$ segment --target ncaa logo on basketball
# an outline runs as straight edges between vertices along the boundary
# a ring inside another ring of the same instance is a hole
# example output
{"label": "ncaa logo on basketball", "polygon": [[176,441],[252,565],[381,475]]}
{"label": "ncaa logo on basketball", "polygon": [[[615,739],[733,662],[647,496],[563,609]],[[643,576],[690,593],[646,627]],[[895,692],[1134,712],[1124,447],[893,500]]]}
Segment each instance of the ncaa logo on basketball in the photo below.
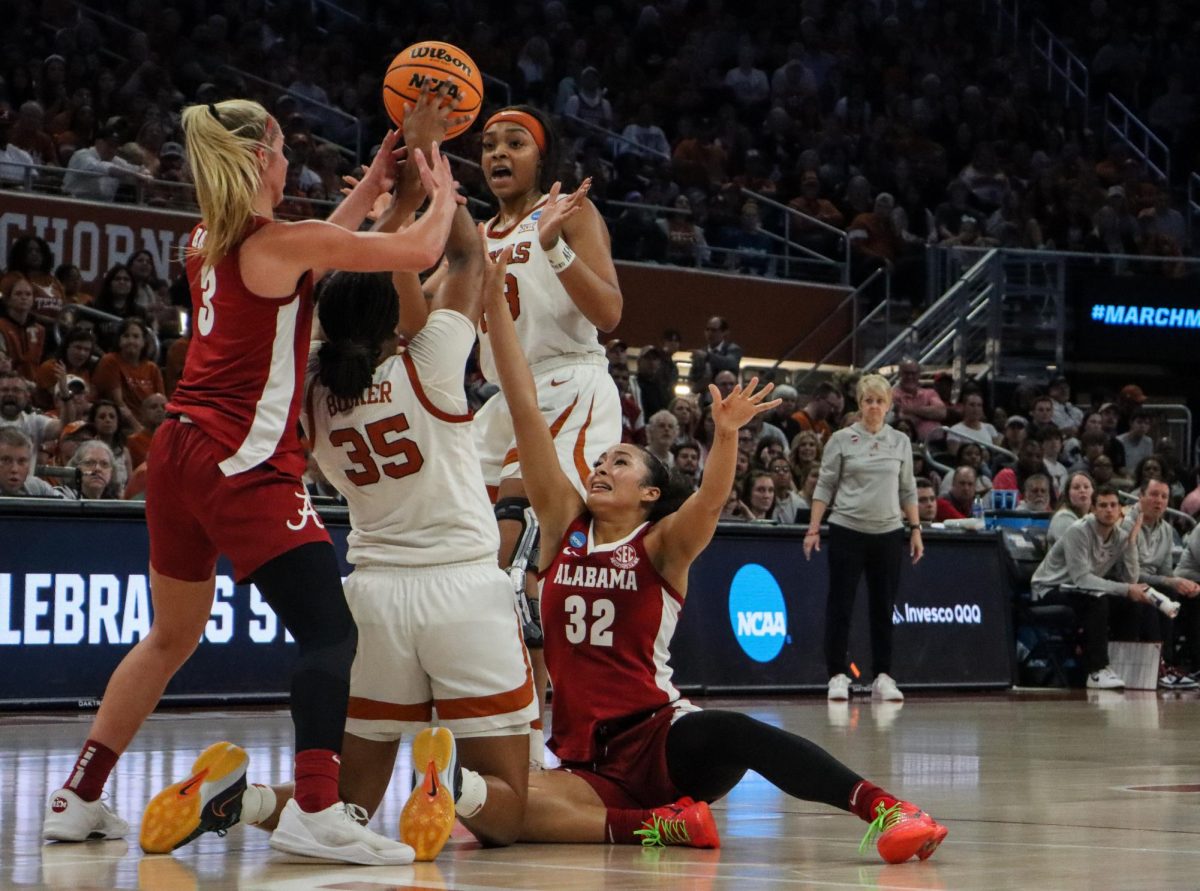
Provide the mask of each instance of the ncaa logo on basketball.
{"label": "ncaa logo on basketball", "polygon": [[787,612],[781,588],[771,573],[763,566],[754,563],[742,566],[735,575],[731,584],[729,598],[729,613],[732,630],[739,645],[750,658],[763,663],[774,660],[789,640],[787,632]]}
{"label": "ncaa logo on basketball", "polygon": [[626,544],[619,547],[614,550],[611,560],[613,566],[619,569],[632,569],[638,565],[639,559],[636,549],[631,545]]}

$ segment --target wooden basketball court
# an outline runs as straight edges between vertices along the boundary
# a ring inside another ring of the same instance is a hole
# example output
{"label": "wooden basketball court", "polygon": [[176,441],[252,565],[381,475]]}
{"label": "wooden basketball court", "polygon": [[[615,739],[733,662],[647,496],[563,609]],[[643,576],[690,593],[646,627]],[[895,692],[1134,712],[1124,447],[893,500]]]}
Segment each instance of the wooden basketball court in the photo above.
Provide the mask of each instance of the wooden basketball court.
{"label": "wooden basketball court", "polygon": [[[951,829],[948,840],[929,862],[888,866],[857,846],[866,824],[824,806],[788,799],[753,774],[714,808],[724,845],[719,851],[625,847],[518,845],[507,849],[481,850],[460,827],[436,863],[397,868],[295,864],[272,851],[260,831],[238,826],[223,839],[208,835],[170,856],[142,856],[135,837],[123,842],[42,845],[39,827],[46,796],[64,780],[91,716],[30,714],[0,715],[0,887],[88,889],[339,889],[343,891],[392,891],[396,889],[779,889],[788,887],[910,889],[1165,889],[1200,888],[1200,694],[1015,692],[1003,695],[913,696],[900,708],[859,699],[835,707],[818,698],[698,700],[704,706],[740,709],[816,741],[872,780],[928,809]],[[252,781],[275,782],[290,774],[291,725],[285,711],[166,711],[149,721],[117,768],[109,789],[118,812],[135,825],[149,796],[184,774],[201,748],[225,737],[250,751]],[[373,826],[393,836],[408,787],[406,759]]]}

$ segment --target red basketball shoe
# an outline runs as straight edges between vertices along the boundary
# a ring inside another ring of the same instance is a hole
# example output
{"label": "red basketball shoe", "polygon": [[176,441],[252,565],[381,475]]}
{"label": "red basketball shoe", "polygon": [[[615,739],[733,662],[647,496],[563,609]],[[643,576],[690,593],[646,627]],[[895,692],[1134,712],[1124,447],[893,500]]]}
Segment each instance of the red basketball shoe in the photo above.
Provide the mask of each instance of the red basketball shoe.
{"label": "red basketball shoe", "polygon": [[700,848],[717,848],[721,845],[718,832],[708,804],[702,801],[698,803],[689,797],[685,797],[671,804],[652,809],[650,818],[643,824],[645,828],[636,830],[634,834],[641,837],[643,847],[676,845]]}
{"label": "red basketball shoe", "polygon": [[881,803],[877,805],[876,818],[869,826],[860,845],[860,853],[864,851],[874,836],[878,834],[876,846],[881,857],[888,863],[903,863],[915,855],[922,861],[930,857],[948,834],[948,829],[911,803],[900,801],[888,809]]}

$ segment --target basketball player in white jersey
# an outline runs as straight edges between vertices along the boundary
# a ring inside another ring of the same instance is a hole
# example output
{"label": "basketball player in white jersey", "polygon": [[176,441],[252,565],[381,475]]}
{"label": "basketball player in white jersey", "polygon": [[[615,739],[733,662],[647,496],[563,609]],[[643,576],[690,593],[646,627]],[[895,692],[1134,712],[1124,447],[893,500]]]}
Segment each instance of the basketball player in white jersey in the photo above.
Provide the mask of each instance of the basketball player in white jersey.
{"label": "basketball player in white jersey", "polygon": [[[612,331],[621,319],[622,299],[604,220],[586,196],[590,181],[563,199],[553,178],[556,168],[555,133],[537,109],[515,106],[494,114],[484,125],[481,162],[488,187],[499,201],[500,212],[486,224],[486,242],[489,254],[513,247],[506,280],[506,298],[523,350],[534,372],[542,412],[554,433],[558,462],[581,492],[592,464],[605,445],[620,438],[621,420],[619,396],[609,374],[597,330]],[[487,402],[476,416],[475,431],[486,481],[494,493],[501,535],[500,565],[529,560],[521,547],[537,539],[522,533],[533,517],[522,480],[524,473],[507,404],[502,392]],[[485,323],[479,326],[481,370],[490,382],[499,381]],[[525,637],[532,644],[539,694],[544,694],[546,684],[539,629]],[[531,736],[531,761],[540,766],[543,756],[541,726],[537,723]],[[536,620],[536,600],[531,606]]]}

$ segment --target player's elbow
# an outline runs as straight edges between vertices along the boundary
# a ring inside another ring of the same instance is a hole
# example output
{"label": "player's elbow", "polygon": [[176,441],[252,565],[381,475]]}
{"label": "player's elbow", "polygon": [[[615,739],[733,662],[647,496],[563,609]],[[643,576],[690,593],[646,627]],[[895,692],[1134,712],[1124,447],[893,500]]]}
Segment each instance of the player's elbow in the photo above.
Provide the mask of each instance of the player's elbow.
{"label": "player's elbow", "polygon": [[611,333],[620,324],[622,313],[622,301],[619,294],[615,300],[607,301],[597,312],[593,321],[597,328],[604,333]]}

